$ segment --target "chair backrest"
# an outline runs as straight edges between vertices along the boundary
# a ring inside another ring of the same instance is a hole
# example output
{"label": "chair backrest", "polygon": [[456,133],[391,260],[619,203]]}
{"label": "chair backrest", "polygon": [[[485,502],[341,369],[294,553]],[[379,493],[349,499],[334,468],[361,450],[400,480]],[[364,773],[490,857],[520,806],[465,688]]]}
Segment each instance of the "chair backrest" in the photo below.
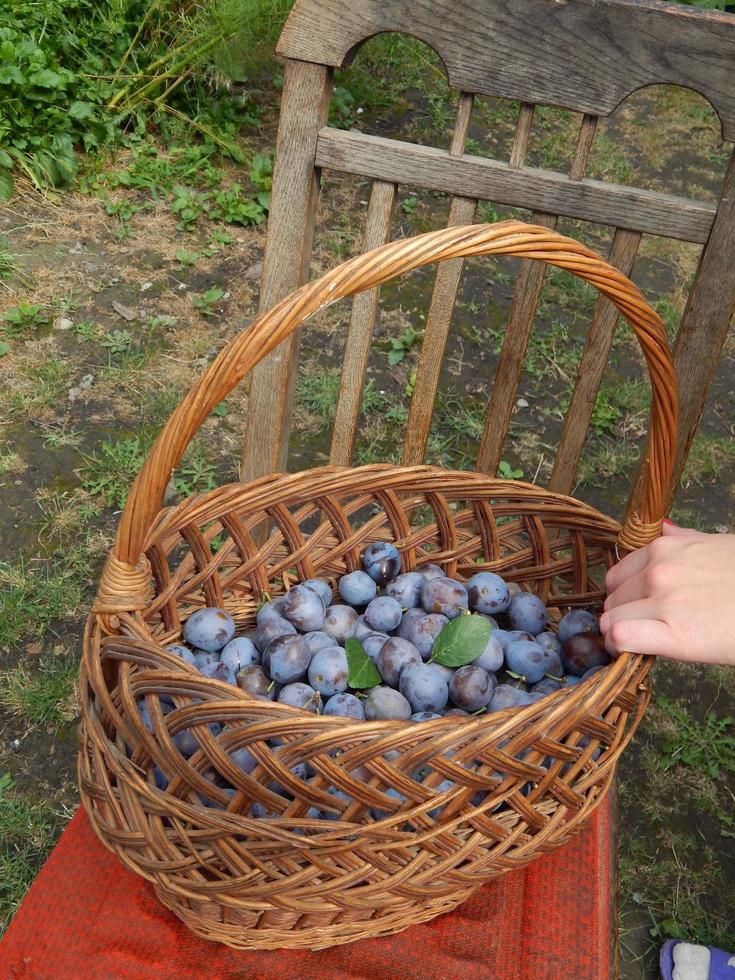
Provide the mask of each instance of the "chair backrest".
{"label": "chair backrest", "polygon": [[[719,116],[724,140],[735,141],[735,16],[647,0],[296,0],[276,49],[286,60],[268,236],[261,290],[262,311],[307,279],[322,169],[372,178],[363,242],[365,251],[388,240],[397,184],[452,194],[449,225],[472,223],[479,200],[532,209],[534,223],[554,227],[559,216],[601,223],[614,229],[608,261],[629,275],[644,233],[703,245],[700,261],[674,345],[681,400],[679,450],[671,490],[678,482],[735,307],[735,154],[729,161],[719,201],[702,201],[584,177],[598,122],[636,89],[665,82],[696,90],[710,102]],[[363,42],[383,31],[412,34],[435,50],[442,60],[451,86],[460,92],[451,146],[447,150],[327,126],[334,68],[346,65]],[[271,353],[253,372],[243,462],[244,479],[285,468],[299,346],[298,337]],[[477,460],[477,469],[494,475],[501,458],[546,267],[526,259],[519,270]],[[438,268],[409,413],[403,457],[405,464],[422,463],[463,262],[453,260]],[[608,300],[598,300],[550,480],[550,489],[570,493],[613,339],[618,313]],[[379,296],[374,291],[358,296],[353,302],[329,462],[350,463]],[[583,113],[569,173],[565,174],[524,165],[535,105],[550,105]],[[520,107],[509,161],[501,161],[464,152],[475,94],[519,99]]]}

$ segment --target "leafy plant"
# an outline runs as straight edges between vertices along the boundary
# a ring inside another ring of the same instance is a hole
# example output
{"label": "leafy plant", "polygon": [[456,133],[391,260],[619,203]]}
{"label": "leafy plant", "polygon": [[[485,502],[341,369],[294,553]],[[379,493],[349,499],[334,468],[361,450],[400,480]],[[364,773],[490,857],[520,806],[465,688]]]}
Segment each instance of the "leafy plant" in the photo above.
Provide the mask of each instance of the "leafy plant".
{"label": "leafy plant", "polygon": [[105,335],[101,341],[101,345],[108,349],[112,355],[119,355],[128,352],[133,347],[133,338],[129,331],[122,329],[116,329]]}
{"label": "leafy plant", "polygon": [[498,467],[498,475],[503,479],[508,479],[515,480],[522,479],[523,475],[523,471],[518,468],[514,468],[510,463],[505,460],[501,460]]}
{"label": "leafy plant", "polygon": [[202,316],[213,316],[216,312],[216,306],[226,295],[224,290],[219,287],[212,287],[199,296],[193,296],[192,301],[195,308],[200,312]]}
{"label": "leafy plant", "polygon": [[3,320],[6,325],[5,329],[8,334],[16,334],[25,328],[33,328],[47,323],[51,317],[41,304],[33,304],[21,302],[17,305],[6,310],[3,316]]}
{"label": "leafy plant", "polygon": [[388,361],[389,365],[394,366],[403,361],[406,353],[410,352],[417,342],[419,338],[418,332],[410,325],[405,332],[398,338],[390,338],[390,349],[388,353]]}
{"label": "leafy plant", "polygon": [[137,434],[114,442],[107,440],[103,442],[98,454],[85,457],[85,465],[82,470],[82,487],[93,496],[102,496],[107,505],[119,509],[124,506],[130,487],[145,459],[146,448]]}
{"label": "leafy plant", "polygon": [[731,717],[718,718],[713,712],[708,712],[701,725],[680,707],[664,697],[656,699],[657,705],[665,711],[676,726],[676,732],[665,740],[663,747],[664,758],[668,766],[681,764],[706,773],[713,779],[719,778],[722,770],[735,775],[735,720]]}

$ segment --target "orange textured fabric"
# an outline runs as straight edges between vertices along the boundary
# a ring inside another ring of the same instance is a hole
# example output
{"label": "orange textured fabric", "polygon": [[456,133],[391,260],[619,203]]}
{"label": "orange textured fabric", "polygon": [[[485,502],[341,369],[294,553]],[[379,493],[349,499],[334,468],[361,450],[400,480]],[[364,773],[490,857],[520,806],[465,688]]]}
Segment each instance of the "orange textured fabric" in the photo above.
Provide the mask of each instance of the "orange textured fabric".
{"label": "orange textured fabric", "polygon": [[0,944],[0,977],[28,980],[212,980],[293,978],[338,977],[342,980],[455,980],[608,980],[613,974],[612,958],[614,879],[614,808],[604,801],[585,829],[566,846],[484,887],[452,913],[394,936],[363,941],[313,953],[300,951],[239,952],[198,938],[157,902],[150,885],[124,868],[96,839],[82,810],[75,815],[28,894]]}

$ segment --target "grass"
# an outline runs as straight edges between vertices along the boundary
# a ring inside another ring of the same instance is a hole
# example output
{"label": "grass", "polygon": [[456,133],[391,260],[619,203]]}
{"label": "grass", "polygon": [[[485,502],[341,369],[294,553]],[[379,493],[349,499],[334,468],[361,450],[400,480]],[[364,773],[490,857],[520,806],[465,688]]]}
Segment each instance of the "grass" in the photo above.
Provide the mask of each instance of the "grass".
{"label": "grass", "polygon": [[52,631],[56,623],[76,615],[81,609],[85,593],[84,584],[89,571],[81,550],[71,548],[55,562],[28,564],[22,561],[0,563],[0,646],[8,647],[42,637],[48,631]]}
{"label": "grass", "polygon": [[81,470],[82,486],[92,497],[101,496],[107,506],[121,509],[124,505],[131,485],[144,462],[149,444],[143,442],[139,434],[115,440],[104,440],[99,451],[85,458],[85,464]]}
{"label": "grass", "polygon": [[0,672],[0,705],[8,714],[19,718],[29,725],[59,725],[74,718],[76,714],[75,682],[78,664],[70,658],[56,656],[41,664],[40,669],[31,672],[26,664],[22,663],[13,669]]}
{"label": "grass", "polygon": [[[324,369],[320,368],[302,368],[299,375],[296,392],[297,406],[315,414],[327,423],[334,421],[342,371],[337,368]],[[363,391],[362,408],[363,413],[369,414],[383,407],[383,396],[376,388],[373,380],[368,378]]]}
{"label": "grass", "polygon": [[735,442],[732,437],[717,436],[701,432],[696,435],[691,447],[683,475],[682,482],[685,489],[689,488],[693,485],[701,486],[706,483],[722,480],[728,468],[735,465]]}
{"label": "grass", "polygon": [[4,932],[11,918],[47,857],[70,814],[65,812],[49,801],[36,802],[16,789],[10,773],[0,774],[0,935]]}

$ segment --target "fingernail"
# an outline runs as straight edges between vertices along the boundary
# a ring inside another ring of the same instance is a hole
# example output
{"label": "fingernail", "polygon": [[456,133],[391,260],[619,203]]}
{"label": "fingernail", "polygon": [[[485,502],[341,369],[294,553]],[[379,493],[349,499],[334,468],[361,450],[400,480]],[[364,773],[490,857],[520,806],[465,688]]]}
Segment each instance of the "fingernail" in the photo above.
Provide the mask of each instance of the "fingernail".
{"label": "fingernail", "polygon": [[663,518],[663,524],[675,527],[679,526],[674,522],[667,518]]}

